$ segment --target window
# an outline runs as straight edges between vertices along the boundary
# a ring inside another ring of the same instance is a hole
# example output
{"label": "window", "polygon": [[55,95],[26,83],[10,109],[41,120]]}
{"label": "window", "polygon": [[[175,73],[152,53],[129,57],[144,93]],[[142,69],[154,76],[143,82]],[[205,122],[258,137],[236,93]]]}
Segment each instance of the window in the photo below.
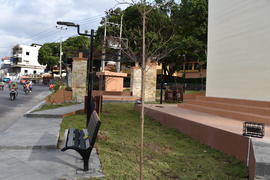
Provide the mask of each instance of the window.
{"label": "window", "polygon": [[28,70],[24,70],[24,73],[27,74],[28,72]]}
{"label": "window", "polygon": [[33,72],[33,74],[36,74],[37,73],[35,69]]}
{"label": "window", "polygon": [[185,65],[185,70],[192,70],[192,63],[188,63],[186,64]]}
{"label": "window", "polygon": [[196,70],[200,70],[200,65],[197,63],[194,64],[194,69]]}
{"label": "window", "polygon": [[26,55],[30,55],[30,52],[26,52]]}

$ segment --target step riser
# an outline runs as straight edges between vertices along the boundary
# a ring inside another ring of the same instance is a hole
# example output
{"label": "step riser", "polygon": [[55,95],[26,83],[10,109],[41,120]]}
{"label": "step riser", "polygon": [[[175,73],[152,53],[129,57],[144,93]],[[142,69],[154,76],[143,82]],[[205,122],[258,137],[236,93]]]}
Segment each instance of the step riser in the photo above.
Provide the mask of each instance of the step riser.
{"label": "step riser", "polygon": [[240,112],[251,113],[260,115],[269,116],[270,116],[270,110],[260,109],[254,107],[248,107],[234,106],[234,104],[220,104],[211,102],[211,103],[208,102],[196,101],[185,102],[185,104],[191,104],[198,105],[202,106],[207,107],[219,108],[224,110],[228,110]]}
{"label": "step riser", "polygon": [[202,96],[197,96],[196,98],[197,100],[208,101],[214,102],[227,103],[243,105],[246,105],[258,107],[266,107],[270,108],[270,102],[260,101],[245,100],[237,99],[222,98],[218,98]]}
{"label": "step riser", "polygon": [[251,115],[245,115],[240,113],[234,112],[221,111],[214,109],[207,109],[191,105],[187,104],[179,104],[178,107],[179,107],[191,110],[213,114],[220,116],[229,118],[236,119],[243,121],[248,121],[264,123],[268,125],[270,125],[270,120],[265,118],[259,117],[255,117]]}

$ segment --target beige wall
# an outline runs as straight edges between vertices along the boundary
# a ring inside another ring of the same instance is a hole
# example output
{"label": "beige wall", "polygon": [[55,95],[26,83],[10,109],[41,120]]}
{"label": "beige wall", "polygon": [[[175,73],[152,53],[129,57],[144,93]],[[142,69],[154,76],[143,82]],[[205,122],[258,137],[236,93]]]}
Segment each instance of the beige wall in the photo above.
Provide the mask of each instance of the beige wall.
{"label": "beige wall", "polygon": [[207,77],[206,96],[232,98],[256,100],[270,101],[270,23],[269,19],[270,15],[270,0],[261,0],[257,1],[251,0],[234,0],[230,1],[226,0],[209,0],[208,43]]}

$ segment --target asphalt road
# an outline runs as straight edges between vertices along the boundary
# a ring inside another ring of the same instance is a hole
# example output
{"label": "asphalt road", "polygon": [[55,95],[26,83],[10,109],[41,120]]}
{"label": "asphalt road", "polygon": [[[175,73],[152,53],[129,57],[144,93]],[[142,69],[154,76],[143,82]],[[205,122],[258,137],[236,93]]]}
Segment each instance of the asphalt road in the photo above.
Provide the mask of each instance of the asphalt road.
{"label": "asphalt road", "polygon": [[33,90],[31,94],[27,95],[23,92],[23,89],[21,85],[19,85],[18,95],[14,101],[11,101],[9,97],[9,89],[5,87],[4,91],[0,91],[0,131],[4,131],[20,118],[22,117],[24,113],[28,111],[43,100],[49,93],[48,86],[33,86]]}

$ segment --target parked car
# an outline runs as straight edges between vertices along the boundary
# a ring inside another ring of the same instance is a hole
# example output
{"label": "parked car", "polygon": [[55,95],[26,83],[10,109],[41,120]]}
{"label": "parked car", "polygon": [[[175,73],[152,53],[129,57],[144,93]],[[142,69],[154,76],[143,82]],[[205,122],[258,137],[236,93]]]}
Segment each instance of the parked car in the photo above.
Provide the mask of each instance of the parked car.
{"label": "parked car", "polygon": [[5,78],[7,77],[3,78],[3,82],[8,83],[12,80],[9,78]]}

